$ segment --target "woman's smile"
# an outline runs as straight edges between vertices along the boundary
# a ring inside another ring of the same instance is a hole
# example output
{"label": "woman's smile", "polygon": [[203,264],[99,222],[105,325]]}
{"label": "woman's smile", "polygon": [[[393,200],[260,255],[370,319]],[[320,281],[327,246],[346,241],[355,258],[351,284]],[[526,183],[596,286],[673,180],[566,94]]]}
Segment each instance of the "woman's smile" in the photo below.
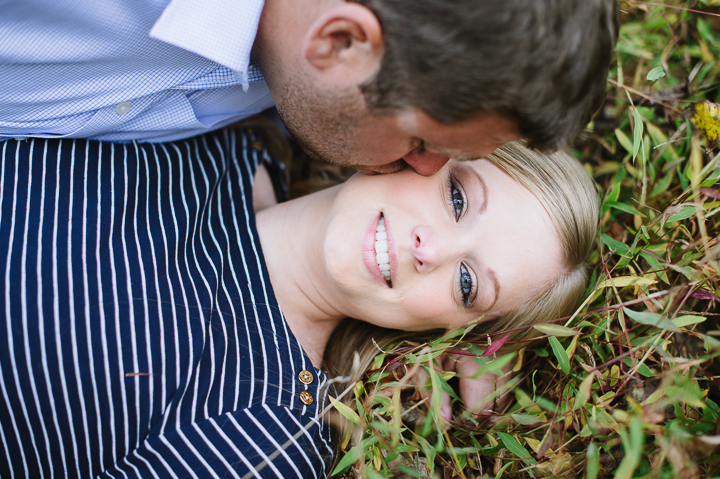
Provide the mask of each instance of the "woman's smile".
{"label": "woman's smile", "polygon": [[396,278],[397,264],[397,250],[395,246],[395,239],[389,223],[386,219],[384,213],[381,212],[368,226],[365,232],[362,244],[363,258],[366,267],[372,275],[388,287],[393,288],[393,278]]}

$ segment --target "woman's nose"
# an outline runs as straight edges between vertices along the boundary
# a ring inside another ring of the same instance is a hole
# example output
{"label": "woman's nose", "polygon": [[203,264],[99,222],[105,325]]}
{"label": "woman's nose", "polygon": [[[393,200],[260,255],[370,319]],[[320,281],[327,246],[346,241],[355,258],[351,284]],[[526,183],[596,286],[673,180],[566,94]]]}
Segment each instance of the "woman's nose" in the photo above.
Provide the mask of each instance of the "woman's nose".
{"label": "woman's nose", "polygon": [[426,273],[431,271],[441,264],[448,251],[439,235],[437,231],[427,226],[418,226],[412,230],[411,245],[411,250],[414,264],[418,272],[422,273]]}

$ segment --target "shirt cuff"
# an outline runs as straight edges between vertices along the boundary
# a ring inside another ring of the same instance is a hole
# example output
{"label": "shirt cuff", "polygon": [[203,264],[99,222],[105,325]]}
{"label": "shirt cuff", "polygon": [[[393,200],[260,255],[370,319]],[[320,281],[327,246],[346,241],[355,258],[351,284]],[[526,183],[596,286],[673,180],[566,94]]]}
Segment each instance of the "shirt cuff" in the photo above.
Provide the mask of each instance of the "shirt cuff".
{"label": "shirt cuff", "polygon": [[264,2],[260,0],[171,0],[150,31],[150,37],[195,53],[239,72],[242,77],[246,78],[251,52]]}

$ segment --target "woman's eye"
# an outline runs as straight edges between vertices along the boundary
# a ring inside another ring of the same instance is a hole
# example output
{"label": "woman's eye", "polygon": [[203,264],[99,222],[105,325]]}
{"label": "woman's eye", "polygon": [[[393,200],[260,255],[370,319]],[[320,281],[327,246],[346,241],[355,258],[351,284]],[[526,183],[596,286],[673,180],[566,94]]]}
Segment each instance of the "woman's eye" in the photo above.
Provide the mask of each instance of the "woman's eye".
{"label": "woman's eye", "polygon": [[459,282],[458,286],[459,292],[462,297],[464,306],[468,306],[469,304],[473,302],[474,297],[473,292],[474,287],[472,277],[469,272],[467,268],[463,263],[460,267],[459,278]]}
{"label": "woman's eye", "polygon": [[462,215],[465,208],[465,200],[462,192],[459,188],[458,185],[451,175],[449,183],[450,202],[454,212],[455,220],[458,221]]}

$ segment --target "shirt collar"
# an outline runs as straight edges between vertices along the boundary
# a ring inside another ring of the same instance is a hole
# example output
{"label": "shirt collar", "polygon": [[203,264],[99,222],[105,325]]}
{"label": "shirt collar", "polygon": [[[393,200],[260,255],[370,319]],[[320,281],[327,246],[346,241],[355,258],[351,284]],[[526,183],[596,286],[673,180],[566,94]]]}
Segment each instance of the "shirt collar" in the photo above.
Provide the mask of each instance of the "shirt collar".
{"label": "shirt collar", "polygon": [[264,0],[171,0],[149,33],[151,37],[200,55],[234,70],[246,83],[251,50],[256,34]]}

